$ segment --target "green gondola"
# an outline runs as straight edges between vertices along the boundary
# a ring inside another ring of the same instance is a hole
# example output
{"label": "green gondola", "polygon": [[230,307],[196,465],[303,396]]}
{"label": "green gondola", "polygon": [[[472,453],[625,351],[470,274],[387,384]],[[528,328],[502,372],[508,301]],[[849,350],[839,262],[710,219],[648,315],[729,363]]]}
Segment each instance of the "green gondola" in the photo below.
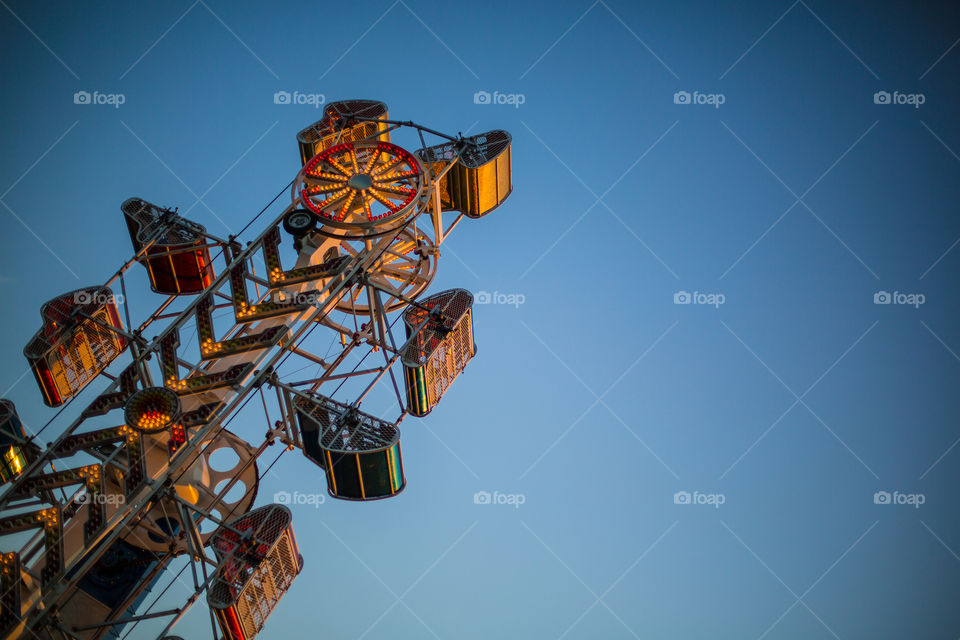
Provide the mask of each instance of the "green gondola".
{"label": "green gondola", "polygon": [[389,497],[401,492],[405,485],[398,429],[396,425],[361,412],[354,408],[318,394],[298,395],[294,400],[304,451],[308,458],[326,470],[328,485],[328,492],[332,497],[349,500],[371,500]]}
{"label": "green gondola", "polygon": [[476,352],[473,333],[472,312],[473,295],[464,289],[452,289],[427,298],[417,305],[409,307],[404,314],[408,340],[402,352],[407,398],[407,410],[413,415],[420,417],[427,415],[436,405],[452,383],[463,371]]}

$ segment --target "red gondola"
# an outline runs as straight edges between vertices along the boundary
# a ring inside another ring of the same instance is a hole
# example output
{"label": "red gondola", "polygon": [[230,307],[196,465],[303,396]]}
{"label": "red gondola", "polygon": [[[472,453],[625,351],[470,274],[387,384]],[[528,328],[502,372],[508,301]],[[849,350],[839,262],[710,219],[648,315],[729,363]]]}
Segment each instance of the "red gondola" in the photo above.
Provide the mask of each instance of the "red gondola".
{"label": "red gondola", "polygon": [[138,198],[130,198],[121,205],[135,251],[140,252],[151,240],[155,240],[139,261],[147,268],[152,290],[158,293],[170,295],[201,293],[214,280],[214,270],[203,226],[180,217],[173,211],[164,209]]}

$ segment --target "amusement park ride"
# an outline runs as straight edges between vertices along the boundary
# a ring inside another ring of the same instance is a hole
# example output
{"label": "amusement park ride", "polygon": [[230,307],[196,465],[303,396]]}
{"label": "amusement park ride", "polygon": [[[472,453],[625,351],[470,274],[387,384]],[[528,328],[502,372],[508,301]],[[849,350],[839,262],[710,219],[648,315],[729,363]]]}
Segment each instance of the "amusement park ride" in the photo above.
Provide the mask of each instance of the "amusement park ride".
{"label": "amusement park ride", "polygon": [[[46,449],[28,437],[11,401],[0,402],[0,640],[22,637],[58,640],[127,637],[145,618],[168,621],[159,636],[165,639],[190,606],[205,595],[215,638],[253,639],[303,567],[288,507],[274,503],[254,508],[261,455],[275,442],[300,451],[325,473],[329,495],[344,500],[374,500],[397,495],[405,485],[398,424],[406,415],[423,416],[430,412],[475,354],[470,292],[459,288],[424,296],[435,274],[442,242],[464,217],[481,219],[511,195],[511,136],[501,129],[469,137],[446,135],[411,122],[391,120],[382,101],[349,100],[327,104],[322,119],[297,134],[302,168],[292,183],[291,203],[250,242],[215,237],[202,226],[138,197],[120,205],[136,253],[105,283],[60,295],[41,307],[42,326],[23,350],[47,406],[65,407],[98,377],[108,384],[99,395],[83,394],[87,405]],[[193,591],[183,605],[163,611],[151,610],[165,590],[142,607],[176,557],[188,558]],[[141,325],[132,324],[129,305],[118,306],[115,290],[126,293],[128,276],[142,278],[141,264],[160,303]],[[261,443],[250,443],[225,428],[233,417],[259,394],[269,427]],[[394,423],[359,410],[360,404],[378,383],[390,380],[400,407]],[[339,346],[332,355],[312,353],[305,338],[322,326]],[[280,380],[280,366],[292,358],[317,371],[317,376],[300,381]],[[390,141],[396,131],[416,131],[420,146],[412,152]],[[233,452],[236,463],[227,470],[211,463],[211,456],[224,448]],[[351,397],[333,398],[347,381],[353,384]],[[391,329],[402,317],[404,338],[396,340]],[[424,134],[443,140],[428,147]]]}

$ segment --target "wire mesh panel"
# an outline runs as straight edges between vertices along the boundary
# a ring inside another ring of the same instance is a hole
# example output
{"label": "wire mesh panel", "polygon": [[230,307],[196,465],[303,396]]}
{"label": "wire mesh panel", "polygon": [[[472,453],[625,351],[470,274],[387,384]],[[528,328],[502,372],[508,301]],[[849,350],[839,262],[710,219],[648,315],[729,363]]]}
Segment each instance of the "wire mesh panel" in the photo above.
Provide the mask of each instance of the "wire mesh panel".
{"label": "wire mesh panel", "polygon": [[424,416],[432,410],[452,383],[460,374],[476,352],[473,333],[472,312],[473,295],[462,289],[453,289],[439,293],[424,300],[417,306],[410,306],[403,315],[409,341],[402,353],[409,412],[417,416]]}
{"label": "wire mesh panel", "polygon": [[130,198],[121,205],[135,251],[139,252],[149,241],[156,240],[139,261],[147,268],[152,290],[167,295],[189,294],[201,292],[213,282],[214,272],[209,250],[206,244],[203,226],[180,217],[173,211],[164,209],[138,198]]}
{"label": "wire mesh panel", "polygon": [[221,564],[207,594],[208,604],[216,615],[222,631],[228,640],[245,640],[255,637],[263,627],[266,620],[302,569],[303,563],[292,527],[292,515],[287,507],[272,503],[252,511],[215,532],[210,543]]}
{"label": "wire mesh panel", "polygon": [[430,166],[434,175],[439,174],[451,161],[459,160],[441,179],[439,184],[441,207],[445,210],[460,211],[472,218],[479,218],[492,212],[512,193],[511,154],[512,137],[504,130],[494,130],[489,132],[457,141],[422,149],[417,153],[422,160]]}
{"label": "wire mesh panel", "polygon": [[389,117],[386,104],[378,101],[357,99],[332,102],[324,106],[324,118],[296,134],[303,166],[318,153],[336,144],[367,139],[389,142],[391,137],[386,130],[388,126],[385,122],[366,121],[358,120],[357,117],[385,120]]}
{"label": "wire mesh panel", "polygon": [[40,309],[44,324],[25,347],[24,354],[43,394],[44,402],[49,406],[58,406],[77,393],[115,359],[126,347],[126,338],[110,328],[123,329],[112,291],[106,287],[92,287],[66,293],[44,304]]}
{"label": "wire mesh panel", "polygon": [[326,470],[329,495],[338,498],[352,500],[370,500],[390,497],[402,491],[405,485],[400,447],[400,434],[396,424],[387,422],[319,394],[296,396],[294,403],[306,455]]}

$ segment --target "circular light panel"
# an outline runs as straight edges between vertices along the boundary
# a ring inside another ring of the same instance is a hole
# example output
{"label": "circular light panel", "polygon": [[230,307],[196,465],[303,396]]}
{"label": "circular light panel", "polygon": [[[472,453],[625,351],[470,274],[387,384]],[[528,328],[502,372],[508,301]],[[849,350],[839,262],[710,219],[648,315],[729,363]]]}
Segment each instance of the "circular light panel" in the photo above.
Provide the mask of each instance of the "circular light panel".
{"label": "circular light panel", "polygon": [[181,404],[178,395],[172,390],[162,387],[152,387],[135,392],[129,399],[124,410],[124,415],[127,426],[143,433],[156,433],[167,429],[179,423],[181,418]]}

